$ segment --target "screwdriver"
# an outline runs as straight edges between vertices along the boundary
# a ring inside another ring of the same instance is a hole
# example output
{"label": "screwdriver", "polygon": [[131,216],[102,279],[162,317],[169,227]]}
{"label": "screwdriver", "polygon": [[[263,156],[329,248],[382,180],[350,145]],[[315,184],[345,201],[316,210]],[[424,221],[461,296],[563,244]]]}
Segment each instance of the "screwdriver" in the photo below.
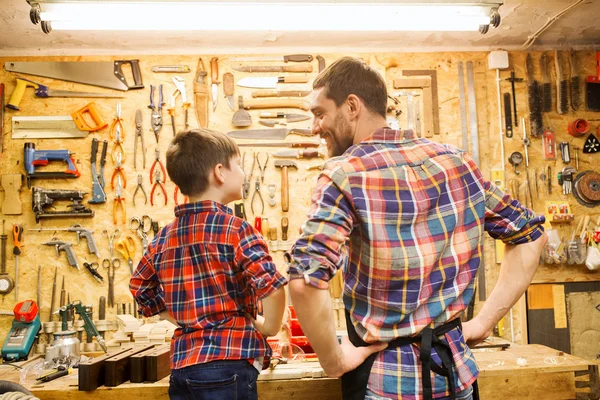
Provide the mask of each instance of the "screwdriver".
{"label": "screwdriver", "polygon": [[18,298],[18,278],[19,280],[18,263],[19,256],[22,252],[21,249],[24,229],[21,225],[15,224],[13,227],[13,245],[14,243],[13,253],[15,256],[15,300],[19,299]]}

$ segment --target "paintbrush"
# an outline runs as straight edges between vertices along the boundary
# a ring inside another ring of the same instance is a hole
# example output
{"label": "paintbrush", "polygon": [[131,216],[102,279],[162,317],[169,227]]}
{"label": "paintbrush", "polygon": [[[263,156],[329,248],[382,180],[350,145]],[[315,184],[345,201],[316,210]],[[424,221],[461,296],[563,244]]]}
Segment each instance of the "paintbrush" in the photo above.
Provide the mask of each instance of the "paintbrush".
{"label": "paintbrush", "polygon": [[542,112],[550,112],[552,109],[552,91],[551,84],[548,73],[548,60],[546,54],[542,53],[540,60],[540,64],[542,75]]}
{"label": "paintbrush", "polygon": [[533,62],[531,54],[528,54],[526,58],[526,68],[527,82],[528,100],[530,119],[530,132],[533,137],[537,137],[543,134],[543,125],[540,100],[541,89],[538,82],[534,78]]}
{"label": "paintbrush", "polygon": [[578,111],[581,106],[581,78],[577,75],[576,66],[576,55],[574,50],[569,51],[570,82],[570,93],[571,107],[573,111]]}
{"label": "paintbrush", "polygon": [[568,110],[568,83],[566,79],[564,79],[563,74],[560,56],[558,50],[554,50],[556,73],[557,99],[557,114],[565,114]]}

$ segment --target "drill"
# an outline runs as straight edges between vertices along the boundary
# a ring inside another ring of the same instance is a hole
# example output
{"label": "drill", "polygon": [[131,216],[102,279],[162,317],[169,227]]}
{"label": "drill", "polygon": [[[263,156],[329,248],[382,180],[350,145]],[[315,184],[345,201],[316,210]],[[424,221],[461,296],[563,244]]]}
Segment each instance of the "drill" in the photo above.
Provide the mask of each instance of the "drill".
{"label": "drill", "polygon": [[[31,188],[31,179],[45,179],[68,178],[76,178],[80,176],[80,172],[78,171],[74,161],[71,157],[71,153],[67,150],[35,150],[35,144],[31,142],[24,143],[24,161],[27,179],[28,188]],[[35,172],[36,166],[44,166],[48,165],[50,161],[65,161],[68,165],[67,170],[63,172],[59,171],[45,172]]]}

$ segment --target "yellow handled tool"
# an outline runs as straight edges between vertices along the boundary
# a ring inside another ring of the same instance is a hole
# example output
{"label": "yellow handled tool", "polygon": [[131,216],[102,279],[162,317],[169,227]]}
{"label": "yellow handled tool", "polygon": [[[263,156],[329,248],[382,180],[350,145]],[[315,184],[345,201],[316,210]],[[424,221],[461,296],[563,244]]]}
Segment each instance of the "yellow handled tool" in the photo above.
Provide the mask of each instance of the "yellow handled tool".
{"label": "yellow handled tool", "polygon": [[35,96],[42,98],[55,97],[89,98],[121,98],[124,96],[120,94],[70,91],[58,90],[51,90],[46,86],[21,77],[16,77],[16,86],[6,107],[10,109],[18,111],[20,110],[18,106],[23,97],[25,91],[27,87],[31,87],[35,89]]}
{"label": "yellow handled tool", "polygon": [[24,94],[27,87],[31,87],[37,90],[40,86],[40,85],[32,81],[22,78],[17,78],[16,81],[17,81],[15,90],[13,92],[6,107],[13,110],[20,110],[18,106],[23,97]]}

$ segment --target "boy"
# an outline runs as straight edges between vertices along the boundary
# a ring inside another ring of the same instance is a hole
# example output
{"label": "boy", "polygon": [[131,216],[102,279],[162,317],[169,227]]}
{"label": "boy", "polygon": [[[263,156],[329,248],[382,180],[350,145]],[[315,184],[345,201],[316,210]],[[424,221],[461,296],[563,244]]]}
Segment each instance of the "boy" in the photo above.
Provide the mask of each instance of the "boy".
{"label": "boy", "polygon": [[[256,382],[263,356],[271,353],[265,337],[277,334],[281,325],[285,306],[284,287],[286,280],[276,269],[263,238],[250,224],[234,215],[225,204],[241,199],[244,173],[240,165],[239,149],[233,140],[224,134],[203,129],[180,132],[172,141],[167,152],[167,170],[170,178],[189,199],[189,203],[175,207],[175,220],[160,231],[154,239],[138,265],[130,281],[130,290],[140,307],[140,313],[146,316],[159,315],[179,326],[171,341],[171,374],[169,391],[170,399],[257,399]],[[262,299],[264,318],[257,315],[257,299]]]}

